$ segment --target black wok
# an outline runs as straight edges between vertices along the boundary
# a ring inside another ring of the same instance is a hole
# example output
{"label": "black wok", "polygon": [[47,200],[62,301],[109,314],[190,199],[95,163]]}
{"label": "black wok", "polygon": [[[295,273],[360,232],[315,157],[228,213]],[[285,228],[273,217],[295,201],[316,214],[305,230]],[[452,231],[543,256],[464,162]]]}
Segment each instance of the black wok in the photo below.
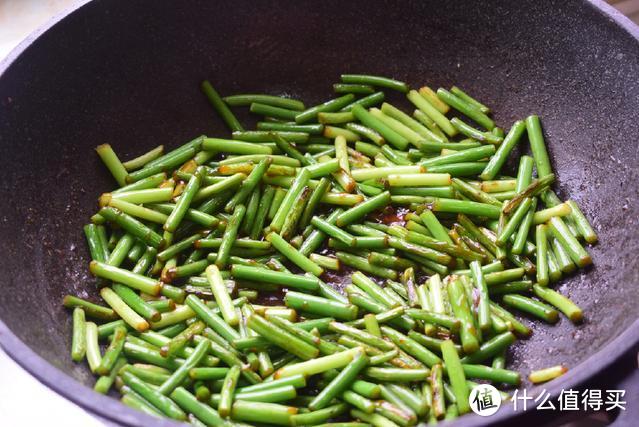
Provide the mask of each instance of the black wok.
{"label": "black wok", "polygon": [[[199,81],[208,77],[223,94],[251,91],[297,95],[311,104],[331,98],[331,85],[342,72],[365,72],[392,76],[414,85],[426,83],[434,87],[457,84],[494,108],[496,121],[504,127],[532,112],[541,115],[561,196],[576,199],[597,228],[601,243],[591,249],[595,267],[564,280],[559,289],[583,307],[588,319],[577,327],[564,319],[555,327],[536,326],[532,339],[519,343],[509,356],[520,371],[563,363],[572,368],[567,375],[545,387],[552,392],[594,381],[630,376],[632,370],[622,371],[618,361],[635,350],[639,337],[638,265],[639,171],[639,29],[600,1],[501,1],[479,2],[435,1],[392,2],[344,1],[299,2],[95,0],[60,18],[56,24],[25,41],[0,67],[0,269],[0,343],[13,358],[50,387],[96,414],[120,423],[134,425],[160,423],[91,391],[92,377],[86,367],[69,359],[70,317],[59,302],[66,293],[97,297],[87,270],[88,257],[81,228],[96,208],[96,196],[114,186],[92,149],[107,141],[125,158],[162,143],[172,148],[199,134],[222,135],[227,131],[198,90]],[[488,419],[466,416],[459,423],[514,422],[516,417],[537,417],[536,412],[516,413],[509,408]],[[627,396],[631,406],[637,407],[636,396]]]}

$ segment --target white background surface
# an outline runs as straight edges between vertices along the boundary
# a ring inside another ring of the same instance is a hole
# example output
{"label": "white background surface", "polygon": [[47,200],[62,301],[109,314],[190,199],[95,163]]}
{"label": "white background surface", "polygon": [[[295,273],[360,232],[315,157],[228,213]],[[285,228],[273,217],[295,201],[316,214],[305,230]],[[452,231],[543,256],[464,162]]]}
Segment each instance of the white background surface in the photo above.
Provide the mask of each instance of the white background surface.
{"label": "white background surface", "polygon": [[11,359],[0,349],[0,426],[14,427],[42,425],[72,427],[103,427],[103,424],[75,405],[52,391],[32,377]]}

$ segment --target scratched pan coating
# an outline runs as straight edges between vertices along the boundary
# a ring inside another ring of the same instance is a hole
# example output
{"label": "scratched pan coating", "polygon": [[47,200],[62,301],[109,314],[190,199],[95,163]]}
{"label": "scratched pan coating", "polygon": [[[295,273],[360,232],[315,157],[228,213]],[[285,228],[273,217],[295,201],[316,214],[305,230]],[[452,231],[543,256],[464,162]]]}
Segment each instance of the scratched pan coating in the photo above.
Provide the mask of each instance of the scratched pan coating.
{"label": "scratched pan coating", "polygon": [[[515,368],[523,371],[559,363],[575,367],[626,330],[639,315],[636,288],[638,281],[639,155],[636,138],[639,133],[639,44],[636,37],[592,4],[577,1],[461,2],[429,1],[399,2],[300,2],[196,1],[184,2],[95,0],[66,17],[26,47],[20,56],[0,66],[0,207],[0,319],[23,342],[51,365],[89,386],[94,378],[83,365],[74,364],[69,357],[70,315],[59,304],[66,293],[95,298],[97,294],[87,268],[88,256],[81,227],[95,210],[98,195],[113,188],[113,181],[92,150],[99,143],[109,143],[126,159],[161,143],[173,148],[199,134],[224,135],[228,132],[199,91],[199,81],[208,77],[222,94],[262,92],[300,97],[309,105],[332,98],[331,86],[343,72],[389,75],[415,86],[426,83],[433,87],[457,85],[493,108],[495,120],[502,128],[530,114],[540,114],[561,197],[577,200],[599,234],[600,243],[590,249],[595,266],[561,281],[559,289],[584,308],[586,322],[576,327],[564,318],[552,328],[535,322],[533,337],[517,344],[509,356]],[[132,425],[148,419],[89,393],[81,403],[103,415]],[[21,360],[31,372],[51,378],[50,365]],[[78,400],[85,391],[71,380],[66,395]],[[404,108],[410,108],[401,96],[388,98]]]}

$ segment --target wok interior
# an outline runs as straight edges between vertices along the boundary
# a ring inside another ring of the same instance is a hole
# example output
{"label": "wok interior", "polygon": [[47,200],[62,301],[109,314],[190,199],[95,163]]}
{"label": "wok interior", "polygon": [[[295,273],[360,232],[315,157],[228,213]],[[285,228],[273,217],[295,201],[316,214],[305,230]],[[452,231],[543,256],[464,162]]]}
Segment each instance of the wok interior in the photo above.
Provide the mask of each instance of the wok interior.
{"label": "wok interior", "polygon": [[[475,3],[432,1],[370,3],[366,1],[289,3],[137,1],[123,6],[118,1],[96,0],[65,19],[28,48],[0,79],[0,168],[3,172],[0,188],[0,264],[2,272],[0,318],[25,342],[46,360],[86,384],[92,384],[92,376],[83,364],[74,364],[69,357],[71,319],[60,303],[66,293],[96,298],[95,280],[88,274],[88,255],[81,227],[96,210],[98,195],[115,187],[113,181],[92,150],[98,143],[110,143],[124,160],[162,143],[170,149],[200,134],[216,136],[229,134],[199,91],[200,80],[208,77],[222,94],[260,92],[300,97],[309,105],[332,98],[331,86],[342,72],[362,72],[392,76],[416,86],[426,83],[432,87],[457,85],[493,108],[497,124],[508,129],[514,120],[533,113],[540,114],[557,179],[560,196],[578,201],[600,235],[600,243],[591,249],[595,267],[563,280],[558,288],[583,307],[587,320],[577,328],[564,318],[554,327],[536,325],[532,339],[518,343],[508,356],[522,372],[559,363],[575,366],[623,331],[639,314],[635,287],[637,283],[638,153],[639,43],[586,3],[563,1],[551,5],[536,1]],[[406,110],[410,106],[399,96],[390,99]]]}

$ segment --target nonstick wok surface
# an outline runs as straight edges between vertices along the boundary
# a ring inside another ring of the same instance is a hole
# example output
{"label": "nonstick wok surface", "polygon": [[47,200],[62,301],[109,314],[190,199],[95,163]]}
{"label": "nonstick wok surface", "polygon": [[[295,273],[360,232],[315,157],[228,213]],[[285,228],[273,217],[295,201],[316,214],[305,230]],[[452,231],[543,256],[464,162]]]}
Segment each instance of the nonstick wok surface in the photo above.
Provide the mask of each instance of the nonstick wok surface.
{"label": "nonstick wok surface", "polygon": [[[201,79],[209,78],[220,93],[262,92],[300,97],[309,105],[332,98],[331,86],[343,72],[389,75],[415,86],[447,87],[456,84],[493,108],[496,121],[503,128],[530,114],[540,114],[561,197],[577,200],[599,234],[600,243],[590,249],[595,266],[563,280],[558,288],[585,309],[586,321],[577,327],[564,318],[552,328],[535,321],[533,337],[518,343],[509,355],[513,368],[524,372],[561,363],[573,368],[623,333],[639,316],[638,285],[639,151],[636,140],[639,133],[639,46],[637,28],[626,30],[594,5],[579,1],[459,2],[437,1],[392,2],[342,1],[302,2],[194,1],[187,2],[94,0],[68,16],[31,43],[17,58],[10,58],[0,73],[0,222],[1,319],[14,334],[47,362],[84,384],[93,385],[93,377],[84,364],[74,364],[69,357],[71,316],[60,304],[65,293],[96,299],[95,281],[88,273],[89,259],[81,227],[96,210],[98,195],[115,187],[113,181],[92,150],[97,144],[110,143],[125,160],[159,144],[174,148],[200,134],[216,136],[229,133],[198,90]],[[390,101],[409,109],[402,96],[390,97]],[[132,416],[129,410],[113,416]]]}

